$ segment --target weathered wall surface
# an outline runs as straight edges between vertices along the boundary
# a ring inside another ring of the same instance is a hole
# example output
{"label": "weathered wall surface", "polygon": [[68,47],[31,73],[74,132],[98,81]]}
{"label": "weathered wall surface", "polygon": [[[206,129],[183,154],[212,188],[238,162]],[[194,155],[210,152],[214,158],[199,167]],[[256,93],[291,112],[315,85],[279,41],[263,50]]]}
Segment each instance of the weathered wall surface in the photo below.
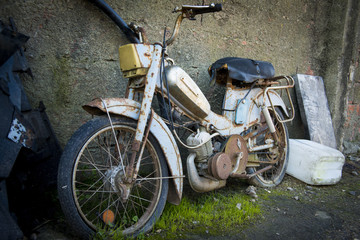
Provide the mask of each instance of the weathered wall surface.
{"label": "weathered wall surface", "polygon": [[[207,69],[210,64],[222,57],[233,56],[269,61],[273,63],[277,74],[286,74],[305,73],[323,76],[336,129],[345,124],[345,117],[349,118],[347,124],[358,131],[350,137],[344,137],[348,140],[359,140],[359,124],[355,122],[359,117],[359,77],[358,70],[351,80],[354,87],[345,87],[345,95],[332,89],[343,89],[343,85],[337,86],[340,77],[343,84],[347,83],[345,75],[347,65],[343,67],[344,71],[339,75],[341,58],[343,51],[351,51],[352,69],[358,69],[356,55],[359,41],[350,44],[352,50],[344,50],[344,37],[347,33],[346,26],[353,27],[354,22],[349,23],[349,18],[359,22],[355,13],[349,13],[349,3],[354,10],[359,7],[355,0],[344,1],[284,0],[238,0],[234,1],[222,0],[224,11],[213,14],[206,14],[194,21],[185,20],[182,25],[179,38],[169,50],[170,55],[180,66],[186,70],[205,92],[215,109],[219,109],[223,92],[220,87],[215,89],[209,88]],[[74,131],[85,121],[91,117],[80,106],[96,97],[116,97],[123,96],[126,83],[119,70],[118,53],[118,46],[127,43],[126,38],[111,20],[87,0],[26,0],[0,1],[0,18],[6,23],[8,17],[13,16],[19,31],[31,37],[26,46],[26,53],[35,78],[25,78],[23,83],[30,100],[35,108],[40,100],[44,101],[52,124],[62,145],[64,145]],[[164,27],[172,28],[177,15],[171,13],[174,7],[183,4],[202,4],[200,0],[177,1],[155,0],[144,1],[134,0],[108,0],[107,2],[119,13],[126,22],[135,22],[145,28],[151,42],[160,41]],[[290,126],[292,137],[303,138],[301,121],[298,117]],[[346,100],[348,91],[351,98],[349,109]],[[344,128],[341,133],[336,133],[339,140],[344,134]],[[359,38],[359,32],[355,27],[352,31]],[[350,61],[348,56],[344,61]],[[351,33],[348,38],[355,35]],[[341,108],[346,110],[338,112]]]}
{"label": "weathered wall surface", "polygon": [[357,149],[350,145],[352,141],[358,144],[360,137],[360,114],[359,110],[360,106],[359,96],[360,88],[359,82],[360,82],[359,68],[360,34],[360,2],[357,0],[350,0],[348,1],[330,1],[327,3],[321,3],[320,7],[326,9],[316,22],[322,21],[326,21],[325,28],[321,29],[317,27],[314,28],[314,33],[315,39],[319,41],[314,46],[314,53],[313,63],[319,66],[319,75],[323,76],[325,80],[325,85],[328,98],[338,145],[341,149],[345,140],[345,151],[349,152],[351,148]]}

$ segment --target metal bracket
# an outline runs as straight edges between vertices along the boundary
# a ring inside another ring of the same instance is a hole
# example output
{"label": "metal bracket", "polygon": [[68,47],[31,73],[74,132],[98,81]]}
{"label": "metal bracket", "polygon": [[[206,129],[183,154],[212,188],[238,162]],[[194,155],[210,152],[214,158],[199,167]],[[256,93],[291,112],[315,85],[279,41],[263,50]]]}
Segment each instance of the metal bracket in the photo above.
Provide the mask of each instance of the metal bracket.
{"label": "metal bracket", "polygon": [[292,102],[289,90],[289,88],[293,88],[295,84],[295,83],[294,79],[290,76],[280,76],[275,78],[274,79],[274,80],[285,79],[287,83],[286,85],[280,86],[275,86],[267,87],[264,91],[264,103],[265,101],[265,96],[267,96],[267,98],[269,101],[271,105],[271,107],[274,112],[275,113],[275,108],[272,102],[268,92],[270,90],[280,90],[285,89],[288,97],[291,108],[291,117],[290,117],[287,119],[282,120],[279,116],[275,114],[277,120],[282,123],[288,122],[293,120],[295,116],[295,112],[293,102]]}

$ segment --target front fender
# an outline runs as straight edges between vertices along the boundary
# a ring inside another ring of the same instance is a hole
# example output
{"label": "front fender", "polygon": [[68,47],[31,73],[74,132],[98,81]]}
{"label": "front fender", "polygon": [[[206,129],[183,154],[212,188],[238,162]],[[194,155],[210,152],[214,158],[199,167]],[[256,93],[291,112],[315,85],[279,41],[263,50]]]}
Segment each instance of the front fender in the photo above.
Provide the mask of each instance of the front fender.
{"label": "front fender", "polygon": [[[168,202],[175,204],[179,204],[182,198],[183,182],[183,172],[181,159],[178,147],[172,134],[162,119],[155,113],[153,115],[153,120],[150,127],[150,131],[157,140],[163,151],[172,177],[172,181],[170,181],[169,187]],[[102,102],[103,101],[105,102],[109,113],[119,115],[138,120],[140,112],[141,104],[133,100],[124,98],[110,98],[106,99],[96,99],[85,105],[83,107],[86,111],[93,115],[101,115],[107,112]]]}

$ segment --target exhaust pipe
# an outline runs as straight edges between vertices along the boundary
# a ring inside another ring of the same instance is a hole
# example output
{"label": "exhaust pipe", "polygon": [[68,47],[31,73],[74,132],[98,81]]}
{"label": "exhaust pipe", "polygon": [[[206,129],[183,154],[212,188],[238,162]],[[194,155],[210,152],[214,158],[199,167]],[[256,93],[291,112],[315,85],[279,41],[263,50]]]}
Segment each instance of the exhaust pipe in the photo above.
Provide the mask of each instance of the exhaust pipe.
{"label": "exhaust pipe", "polygon": [[226,182],[226,180],[213,180],[199,176],[194,162],[196,155],[196,153],[190,153],[187,159],[187,169],[190,185],[194,191],[199,192],[206,192],[214,190],[225,186]]}

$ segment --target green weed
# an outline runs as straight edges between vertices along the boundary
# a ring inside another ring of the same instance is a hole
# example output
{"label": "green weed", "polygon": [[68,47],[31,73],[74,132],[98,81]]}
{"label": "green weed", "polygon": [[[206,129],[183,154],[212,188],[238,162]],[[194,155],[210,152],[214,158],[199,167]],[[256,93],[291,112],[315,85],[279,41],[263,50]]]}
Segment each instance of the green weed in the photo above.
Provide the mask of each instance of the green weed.
{"label": "green weed", "polygon": [[[225,233],[239,231],[239,226],[243,226],[253,219],[261,214],[258,202],[252,202],[250,197],[244,194],[237,183],[224,190],[220,190],[214,192],[184,196],[178,206],[167,203],[161,216],[157,221],[152,232],[148,234],[139,235],[136,239],[182,239],[186,238],[186,234],[207,234],[215,236]],[[102,230],[97,234],[96,239],[124,239],[120,231],[112,230],[107,229],[107,231]]]}
{"label": "green weed", "polygon": [[[251,202],[249,197],[243,194],[239,193],[228,195],[224,195],[217,193],[209,193],[211,194],[206,194],[196,199],[183,198],[181,204],[178,206],[167,204],[161,218],[155,223],[155,232],[163,232],[162,236],[165,238],[176,238],[180,232],[185,232],[202,233],[206,232],[214,235],[221,234],[222,231],[230,231],[238,226],[243,224],[248,220],[260,214],[260,207],[255,203]],[[154,238],[158,238],[158,236],[153,236]]]}

